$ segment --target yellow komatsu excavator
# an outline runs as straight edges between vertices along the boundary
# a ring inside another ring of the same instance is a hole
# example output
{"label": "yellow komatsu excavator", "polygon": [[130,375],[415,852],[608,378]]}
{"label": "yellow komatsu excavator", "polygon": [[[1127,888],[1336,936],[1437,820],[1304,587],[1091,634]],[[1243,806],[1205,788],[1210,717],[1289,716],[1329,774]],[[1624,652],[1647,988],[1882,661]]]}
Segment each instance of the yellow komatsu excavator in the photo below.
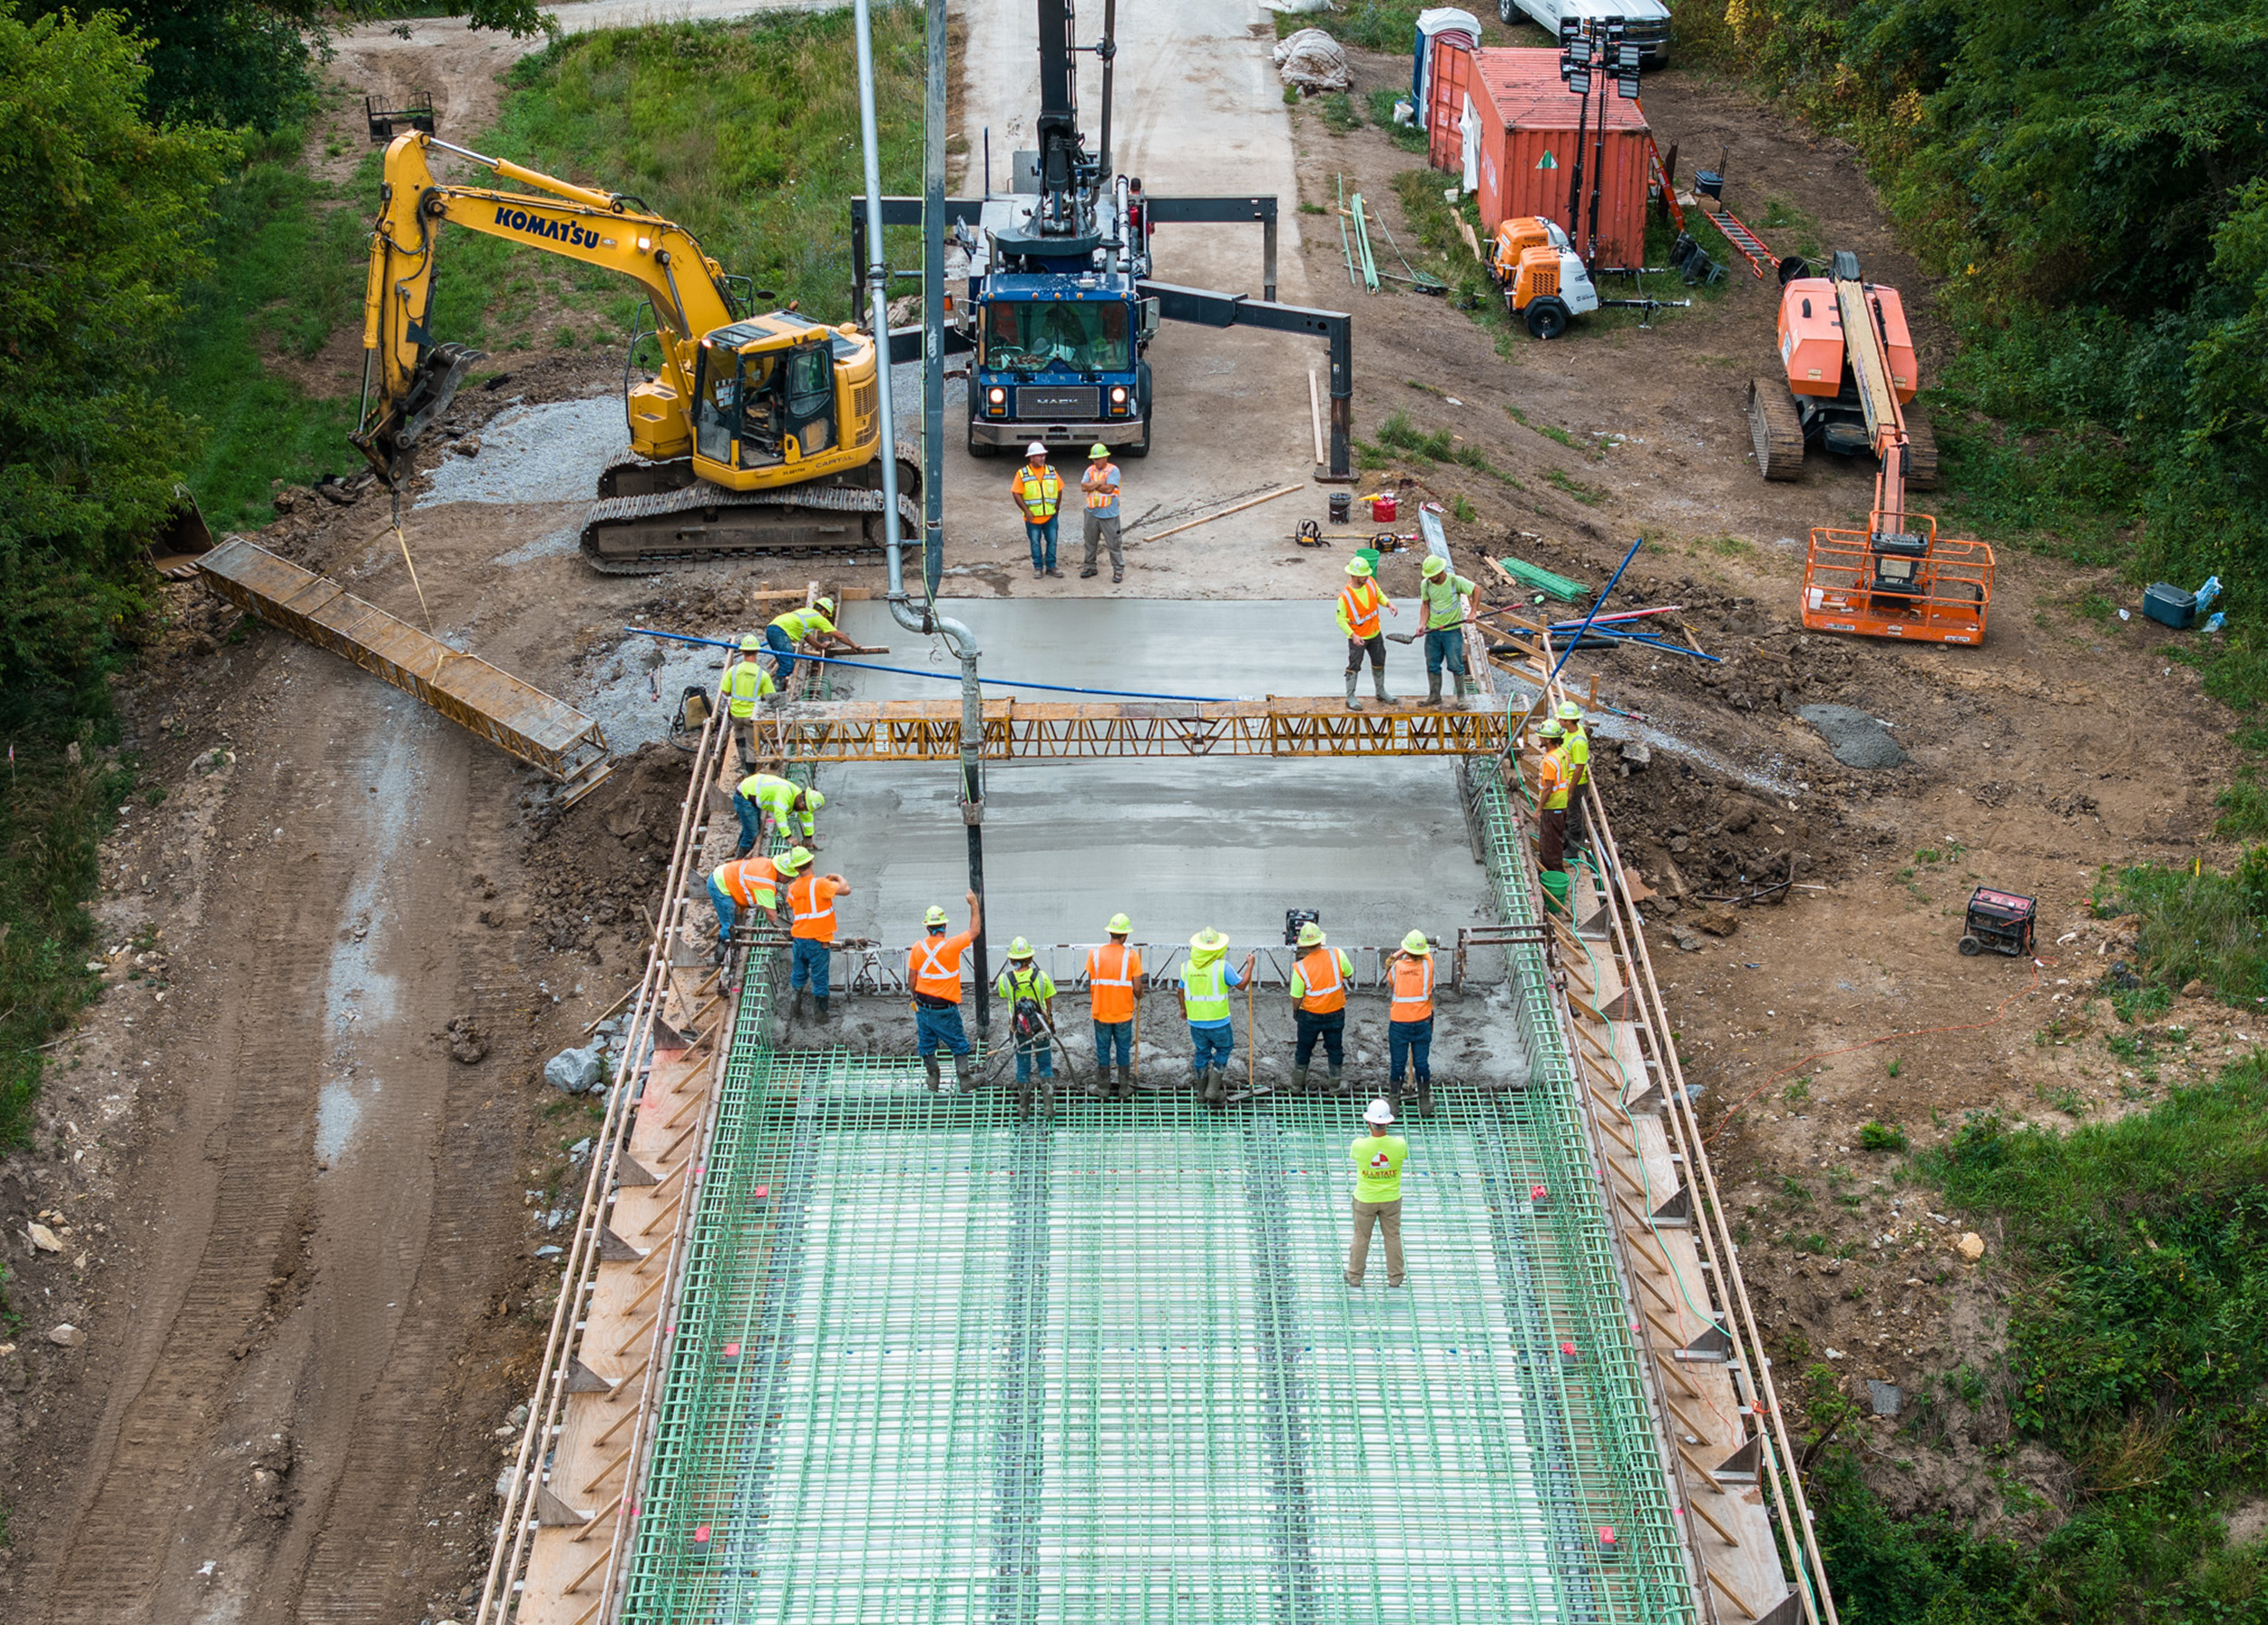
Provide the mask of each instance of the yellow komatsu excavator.
{"label": "yellow komatsu excavator", "polygon": [[[748,315],[754,290],[743,279],[727,277],[690,234],[630,196],[599,191],[448,144],[423,127],[396,134],[375,114],[372,133],[387,132],[380,210],[371,241],[365,308],[366,375],[362,415],[353,440],[389,487],[406,476],[417,440],[444,412],[480,352],[435,339],[429,328],[442,225],[448,223],[614,270],[640,284],[650,309],[660,360],[654,376],[638,381],[624,364],[629,454],[603,469],[581,540],[587,561],[603,573],[641,573],[690,560],[759,552],[857,549],[884,543],[875,342],[853,326],[827,327],[789,310]],[[437,148],[549,196],[437,183],[427,161]],[[917,475],[900,464],[901,518],[917,531]]]}

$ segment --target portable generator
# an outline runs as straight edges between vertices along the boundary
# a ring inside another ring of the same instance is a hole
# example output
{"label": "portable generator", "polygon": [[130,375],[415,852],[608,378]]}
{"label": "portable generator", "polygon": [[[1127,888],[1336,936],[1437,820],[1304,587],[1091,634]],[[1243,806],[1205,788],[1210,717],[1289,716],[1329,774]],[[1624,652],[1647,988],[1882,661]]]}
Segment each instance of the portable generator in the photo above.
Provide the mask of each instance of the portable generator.
{"label": "portable generator", "polygon": [[1300,931],[1305,925],[1320,923],[1320,915],[1318,910],[1295,908],[1286,910],[1284,940],[1286,946],[1297,946]]}
{"label": "portable generator", "polygon": [[1967,957],[1989,951],[2012,956],[2030,955],[2034,948],[2036,899],[1980,886],[1973,892],[1967,907],[1959,951]]}

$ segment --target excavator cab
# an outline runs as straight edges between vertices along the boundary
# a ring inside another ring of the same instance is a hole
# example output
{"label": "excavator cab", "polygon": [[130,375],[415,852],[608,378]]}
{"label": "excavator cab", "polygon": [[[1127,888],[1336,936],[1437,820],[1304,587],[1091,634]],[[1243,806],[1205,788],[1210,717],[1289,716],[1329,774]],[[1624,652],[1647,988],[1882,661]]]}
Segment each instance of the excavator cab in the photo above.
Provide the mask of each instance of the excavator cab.
{"label": "excavator cab", "polygon": [[833,448],[838,442],[832,343],[826,329],[810,329],[816,337],[783,336],[766,323],[748,320],[713,332],[702,339],[696,364],[694,425],[696,468],[703,462],[720,465],[723,470],[756,469],[796,463]]}

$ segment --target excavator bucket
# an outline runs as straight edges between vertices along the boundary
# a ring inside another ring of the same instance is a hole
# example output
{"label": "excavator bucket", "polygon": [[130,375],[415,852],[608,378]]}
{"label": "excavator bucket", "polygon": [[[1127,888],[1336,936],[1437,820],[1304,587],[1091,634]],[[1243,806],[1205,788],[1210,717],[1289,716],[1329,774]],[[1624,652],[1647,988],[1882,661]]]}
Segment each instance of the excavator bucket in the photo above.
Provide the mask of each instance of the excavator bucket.
{"label": "excavator bucket", "polygon": [[152,534],[147,557],[152,568],[169,580],[186,581],[196,577],[199,559],[211,551],[215,543],[193,495],[186,485],[178,484],[173,487],[171,509]]}
{"label": "excavator bucket", "polygon": [[451,404],[470,367],[487,354],[450,342],[431,347],[421,359],[412,384],[398,410],[387,414],[367,431],[349,437],[381,480],[390,490],[409,474],[414,449],[425,430]]}

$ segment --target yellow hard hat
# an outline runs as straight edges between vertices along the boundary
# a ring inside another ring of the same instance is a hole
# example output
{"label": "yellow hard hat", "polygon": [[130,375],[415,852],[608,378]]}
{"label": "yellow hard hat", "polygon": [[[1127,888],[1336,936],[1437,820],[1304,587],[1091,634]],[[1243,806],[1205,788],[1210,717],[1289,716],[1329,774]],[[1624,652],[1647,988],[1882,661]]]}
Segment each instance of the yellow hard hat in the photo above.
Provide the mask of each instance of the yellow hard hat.
{"label": "yellow hard hat", "polygon": [[1564,727],[1556,718],[1546,718],[1538,729],[1539,737],[1546,739],[1558,739],[1564,736]]}
{"label": "yellow hard hat", "polygon": [[1420,565],[1421,575],[1430,578],[1446,573],[1448,568],[1447,561],[1438,554],[1429,553]]}
{"label": "yellow hard hat", "polygon": [[925,925],[932,929],[942,929],[949,924],[948,915],[942,906],[933,905],[926,911]]}
{"label": "yellow hard hat", "polygon": [[826,806],[826,798],[823,794],[815,788],[806,788],[801,792],[801,798],[806,808],[812,810],[816,810]]}
{"label": "yellow hard hat", "polygon": [[1431,952],[1430,941],[1422,931],[1413,929],[1403,940],[1402,945],[1404,951],[1414,955],[1429,955]]}
{"label": "yellow hard hat", "polygon": [[836,602],[832,596],[821,596],[816,600],[815,607],[830,615],[836,611]]}
{"label": "yellow hard hat", "polygon": [[1098,459],[1108,460],[1110,454],[1108,447],[1099,442],[1090,445],[1089,455],[1091,459]]}
{"label": "yellow hard hat", "polygon": [[1008,955],[1011,959],[1031,959],[1033,955],[1033,948],[1027,939],[1020,935],[1014,938],[1009,945]]}
{"label": "yellow hard hat", "polygon": [[807,847],[797,845],[774,860],[776,868],[789,872],[799,871],[812,862],[813,855]]}
{"label": "yellow hard hat", "polygon": [[1123,935],[1130,933],[1131,924],[1130,917],[1122,912],[1113,915],[1109,922],[1107,929],[1111,935]]}
{"label": "yellow hard hat", "polygon": [[1570,700],[1566,700],[1559,703],[1557,710],[1557,717],[1563,721],[1580,722],[1584,710],[1579,703]]}
{"label": "yellow hard hat", "polygon": [[763,647],[761,639],[753,634],[746,634],[739,639],[738,647],[743,653],[758,652]]}
{"label": "yellow hard hat", "polygon": [[1348,575],[1360,578],[1371,577],[1374,573],[1369,561],[1357,555],[1350,560],[1344,568]]}
{"label": "yellow hard hat", "polygon": [[1201,930],[1190,938],[1189,945],[1193,948],[1202,950],[1212,950],[1225,948],[1229,940],[1226,935],[1212,928],[1208,927]]}
{"label": "yellow hard hat", "polygon": [[1303,925],[1298,935],[1298,946],[1310,947],[1324,945],[1325,934],[1317,922],[1310,921]]}

